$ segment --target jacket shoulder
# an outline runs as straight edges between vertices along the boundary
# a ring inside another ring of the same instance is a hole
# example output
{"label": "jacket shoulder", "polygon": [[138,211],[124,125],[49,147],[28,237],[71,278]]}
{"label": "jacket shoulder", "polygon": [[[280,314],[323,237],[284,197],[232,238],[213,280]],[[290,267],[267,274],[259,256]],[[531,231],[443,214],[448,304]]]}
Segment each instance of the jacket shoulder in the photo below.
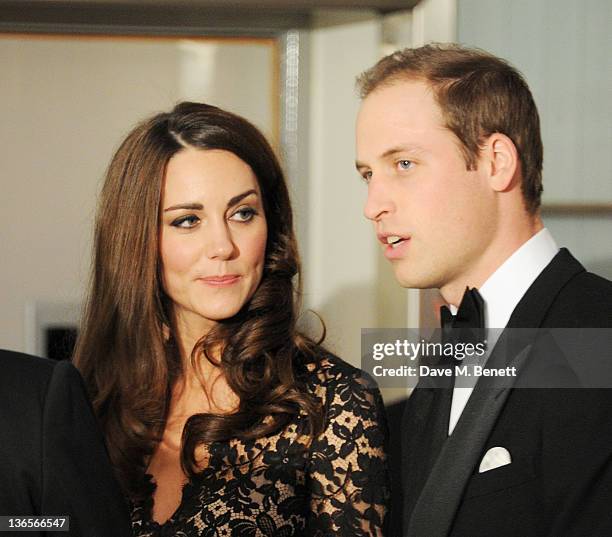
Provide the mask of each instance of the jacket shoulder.
{"label": "jacket shoulder", "polygon": [[593,273],[584,271],[577,274],[564,285],[555,299],[547,317],[545,324],[550,326],[554,324],[567,327],[612,327],[612,282]]}
{"label": "jacket shoulder", "polygon": [[0,368],[2,372],[0,376],[0,394],[22,394],[22,397],[31,397],[35,392],[43,396],[57,364],[57,362],[52,360],[17,352],[0,349]]}

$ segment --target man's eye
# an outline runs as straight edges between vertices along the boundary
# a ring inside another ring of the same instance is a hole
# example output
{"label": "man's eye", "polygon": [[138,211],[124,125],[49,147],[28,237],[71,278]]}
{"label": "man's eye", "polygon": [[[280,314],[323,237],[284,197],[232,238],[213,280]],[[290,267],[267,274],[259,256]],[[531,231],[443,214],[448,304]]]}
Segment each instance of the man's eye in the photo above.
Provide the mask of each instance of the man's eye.
{"label": "man's eye", "polygon": [[367,171],[362,174],[362,178],[363,180],[366,184],[369,183],[372,177],[372,171]]}
{"label": "man's eye", "polygon": [[258,212],[254,209],[249,207],[245,207],[240,209],[233,214],[230,219],[235,221],[242,222],[247,222],[253,219],[253,218]]}
{"label": "man's eye", "polygon": [[198,217],[194,215],[187,215],[178,218],[171,223],[172,226],[180,228],[188,229],[196,226],[200,221]]}
{"label": "man's eye", "polygon": [[398,161],[398,165],[402,170],[406,170],[410,169],[413,165],[413,162],[409,160],[405,159],[403,159]]}

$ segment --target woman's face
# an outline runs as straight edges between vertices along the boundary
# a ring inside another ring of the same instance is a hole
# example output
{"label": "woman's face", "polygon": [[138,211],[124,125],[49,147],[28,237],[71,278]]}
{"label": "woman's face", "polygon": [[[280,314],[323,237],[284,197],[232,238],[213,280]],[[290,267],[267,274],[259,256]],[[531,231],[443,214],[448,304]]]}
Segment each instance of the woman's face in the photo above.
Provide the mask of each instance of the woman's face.
{"label": "woman's face", "polygon": [[200,336],[207,332],[216,322],[234,316],[252,296],[261,280],[265,258],[267,227],[261,194],[257,179],[250,166],[232,153],[224,150],[206,150],[187,148],[178,152],[169,160],[164,181],[161,204],[160,250],[164,291],[173,302],[174,313],[179,326]]}

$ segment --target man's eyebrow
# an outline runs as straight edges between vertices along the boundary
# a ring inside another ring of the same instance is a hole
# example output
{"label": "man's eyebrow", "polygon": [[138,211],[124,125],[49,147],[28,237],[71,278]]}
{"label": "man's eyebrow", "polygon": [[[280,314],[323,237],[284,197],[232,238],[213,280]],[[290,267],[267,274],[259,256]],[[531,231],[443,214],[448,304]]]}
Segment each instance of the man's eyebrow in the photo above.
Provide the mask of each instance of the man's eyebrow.
{"label": "man's eyebrow", "polygon": [[[412,144],[410,145],[402,145],[393,147],[387,150],[380,155],[380,158],[386,158],[395,154],[404,152],[408,152],[421,153],[426,151],[423,148],[417,145]],[[359,171],[369,167],[368,165],[358,160],[355,163],[356,169]]]}
{"label": "man's eyebrow", "polygon": [[[174,205],[165,209],[164,208],[164,212],[175,210],[203,210],[204,206],[198,202],[188,202]],[[258,195],[255,189],[251,189],[233,197],[228,201],[227,206],[228,208],[233,206],[240,202],[241,200],[252,194]]]}
{"label": "man's eyebrow", "polygon": [[417,145],[409,144],[411,145],[402,145],[393,147],[385,151],[381,156],[381,158],[385,158],[394,154],[405,152],[423,152],[424,149]]}

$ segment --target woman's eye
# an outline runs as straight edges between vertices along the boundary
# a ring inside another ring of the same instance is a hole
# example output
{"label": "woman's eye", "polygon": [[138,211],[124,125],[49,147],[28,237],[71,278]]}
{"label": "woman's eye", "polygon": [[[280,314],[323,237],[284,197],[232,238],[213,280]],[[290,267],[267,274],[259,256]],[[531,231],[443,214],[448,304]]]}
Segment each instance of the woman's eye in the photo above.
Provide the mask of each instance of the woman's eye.
{"label": "woman's eye", "polygon": [[240,209],[232,214],[230,219],[235,221],[242,222],[247,222],[253,219],[253,218],[257,213],[254,208],[246,207]]}
{"label": "woman's eye", "polygon": [[194,215],[187,215],[178,218],[171,223],[172,226],[180,228],[187,229],[195,227],[200,221],[198,217]]}
{"label": "woman's eye", "polygon": [[403,159],[398,161],[398,165],[402,170],[406,170],[410,169],[413,165],[413,162],[409,160],[405,159]]}

